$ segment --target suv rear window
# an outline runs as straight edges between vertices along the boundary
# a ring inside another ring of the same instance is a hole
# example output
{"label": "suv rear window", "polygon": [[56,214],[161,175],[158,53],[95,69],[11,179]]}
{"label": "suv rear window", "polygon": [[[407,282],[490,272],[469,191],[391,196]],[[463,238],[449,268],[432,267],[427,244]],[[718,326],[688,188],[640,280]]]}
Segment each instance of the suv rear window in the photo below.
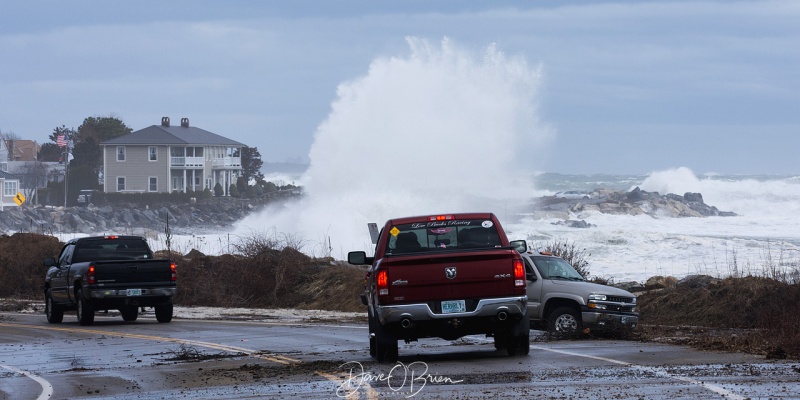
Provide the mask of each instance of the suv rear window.
{"label": "suv rear window", "polygon": [[450,220],[448,221],[435,221],[396,225],[390,228],[386,252],[392,254],[401,254],[459,249],[493,248],[503,246],[495,224],[490,220]]}

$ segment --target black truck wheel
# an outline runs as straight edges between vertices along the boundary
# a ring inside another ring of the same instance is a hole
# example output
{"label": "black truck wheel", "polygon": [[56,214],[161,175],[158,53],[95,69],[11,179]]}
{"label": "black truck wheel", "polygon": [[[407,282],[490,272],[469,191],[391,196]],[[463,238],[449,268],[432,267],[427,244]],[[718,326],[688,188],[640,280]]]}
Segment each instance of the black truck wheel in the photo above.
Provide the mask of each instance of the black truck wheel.
{"label": "black truck wheel", "polygon": [[376,347],[375,343],[376,343],[374,328],[374,324],[373,317],[369,316],[368,318],[369,334],[368,332],[369,342],[369,353],[371,357],[376,357]]}
{"label": "black truck wheel", "polygon": [[168,323],[172,321],[173,315],[173,303],[157,305],[154,308],[157,321],[160,323]]}
{"label": "black truck wheel", "polygon": [[397,338],[385,329],[381,324],[379,320],[376,319],[373,321],[375,337],[375,353],[376,360],[380,363],[388,362],[389,363],[393,363],[397,361],[399,355],[398,342]]}
{"label": "black truck wheel", "polygon": [[48,322],[54,324],[63,322],[63,309],[53,303],[52,296],[49,289],[45,293],[45,312]]}
{"label": "black truck wheel", "polygon": [[530,350],[530,323],[526,312],[518,320],[513,323],[508,332],[507,343],[507,351],[509,356],[522,355],[528,355]]}
{"label": "black truck wheel", "polygon": [[86,301],[80,289],[77,293],[77,315],[78,321],[80,325],[85,326],[92,325],[94,321],[95,312],[91,305]]}
{"label": "black truck wheel", "polygon": [[132,322],[136,321],[138,317],[139,307],[135,306],[127,306],[119,309],[121,314],[124,321],[128,322]]}

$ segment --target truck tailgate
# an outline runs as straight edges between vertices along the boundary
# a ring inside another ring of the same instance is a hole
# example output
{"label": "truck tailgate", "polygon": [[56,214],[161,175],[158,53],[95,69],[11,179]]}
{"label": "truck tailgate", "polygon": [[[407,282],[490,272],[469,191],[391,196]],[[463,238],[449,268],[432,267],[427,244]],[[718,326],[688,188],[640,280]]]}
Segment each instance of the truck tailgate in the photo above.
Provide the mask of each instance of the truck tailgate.
{"label": "truck tailgate", "polygon": [[[395,304],[448,300],[483,299],[498,297],[506,297],[511,293],[516,293],[514,282],[513,250],[505,249],[489,249],[477,251],[461,252],[457,254],[423,254],[412,256],[398,256],[385,258],[379,268],[388,270],[389,302]],[[524,289],[520,293],[524,295]]]}
{"label": "truck tailgate", "polygon": [[172,273],[169,260],[153,259],[155,260],[117,261],[105,261],[95,262],[96,269],[95,276],[97,284],[104,284],[109,286],[117,284],[129,284],[133,283],[138,284],[162,284],[170,282]]}

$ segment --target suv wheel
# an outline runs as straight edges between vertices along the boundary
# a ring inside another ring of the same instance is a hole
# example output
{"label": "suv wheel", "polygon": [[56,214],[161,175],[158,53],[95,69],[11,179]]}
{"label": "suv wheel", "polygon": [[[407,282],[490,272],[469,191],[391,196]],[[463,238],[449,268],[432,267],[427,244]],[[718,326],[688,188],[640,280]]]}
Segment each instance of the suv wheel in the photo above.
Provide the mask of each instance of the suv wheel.
{"label": "suv wheel", "polygon": [[548,330],[552,333],[563,335],[575,335],[581,331],[581,322],[580,317],[576,310],[570,307],[559,307],[550,314],[548,320]]}

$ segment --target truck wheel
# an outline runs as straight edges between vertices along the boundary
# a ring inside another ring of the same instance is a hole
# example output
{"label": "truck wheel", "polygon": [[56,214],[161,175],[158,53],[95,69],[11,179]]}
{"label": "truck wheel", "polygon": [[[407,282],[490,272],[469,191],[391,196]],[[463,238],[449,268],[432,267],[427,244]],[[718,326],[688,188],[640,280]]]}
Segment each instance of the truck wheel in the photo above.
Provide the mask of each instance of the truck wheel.
{"label": "truck wheel", "polygon": [[376,355],[376,346],[375,344],[376,342],[374,330],[374,326],[373,317],[369,316],[368,318],[369,334],[369,353],[371,357],[375,357]]}
{"label": "truck wheel", "polygon": [[118,309],[120,312],[124,321],[129,322],[137,321],[139,308],[135,306],[129,306]]}
{"label": "truck wheel", "polygon": [[48,322],[53,324],[57,323],[61,323],[63,320],[63,310],[58,306],[54,304],[51,295],[50,290],[45,291],[45,312]]}
{"label": "truck wheel", "polygon": [[507,342],[508,336],[504,333],[495,333],[494,336],[494,346],[496,350],[505,350],[507,347]]}
{"label": "truck wheel", "polygon": [[530,350],[530,323],[526,313],[510,328],[507,341],[507,351],[509,356],[522,355],[528,355]]}
{"label": "truck wheel", "polygon": [[374,320],[375,338],[375,346],[376,358],[379,363],[387,362],[392,363],[397,361],[399,351],[397,338],[385,329],[378,320]]}
{"label": "truck wheel", "polygon": [[548,330],[552,333],[563,335],[576,335],[581,329],[581,322],[579,314],[572,307],[559,307],[550,314],[548,320]]}
{"label": "truck wheel", "polygon": [[172,320],[173,314],[173,303],[168,303],[170,304],[157,305],[154,307],[156,318],[159,323],[168,323]]}
{"label": "truck wheel", "polygon": [[81,291],[78,291],[77,300],[77,317],[80,325],[85,326],[92,325],[94,321],[95,312],[91,305],[86,301]]}

